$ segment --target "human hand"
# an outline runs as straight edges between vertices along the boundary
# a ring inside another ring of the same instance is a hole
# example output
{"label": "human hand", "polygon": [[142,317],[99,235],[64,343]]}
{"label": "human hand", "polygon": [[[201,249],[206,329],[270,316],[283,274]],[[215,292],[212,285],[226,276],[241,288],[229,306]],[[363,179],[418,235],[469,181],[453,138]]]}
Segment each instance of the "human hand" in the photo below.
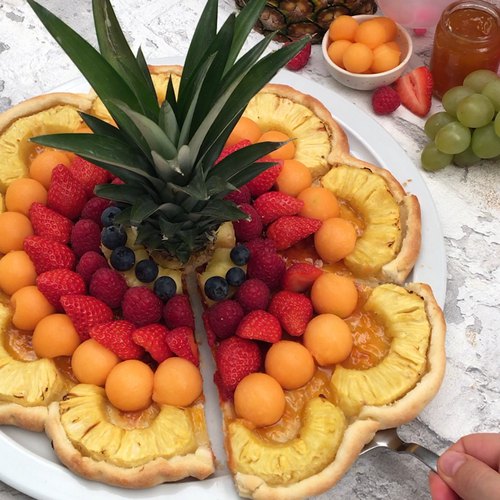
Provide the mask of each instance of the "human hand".
{"label": "human hand", "polygon": [[432,472],[429,477],[430,492],[433,500],[456,500],[460,498],[464,500],[500,500],[500,433],[480,433],[464,436],[447,450],[438,460],[438,475]]}

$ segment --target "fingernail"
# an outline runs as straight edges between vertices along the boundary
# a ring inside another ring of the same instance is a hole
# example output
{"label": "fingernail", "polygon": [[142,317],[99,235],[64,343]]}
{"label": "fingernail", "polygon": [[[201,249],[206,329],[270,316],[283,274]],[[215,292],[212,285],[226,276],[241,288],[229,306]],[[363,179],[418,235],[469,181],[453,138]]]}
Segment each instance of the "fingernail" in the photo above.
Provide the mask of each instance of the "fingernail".
{"label": "fingernail", "polygon": [[443,474],[449,477],[453,477],[457,472],[460,467],[465,463],[466,459],[464,455],[460,453],[453,451],[448,451],[443,454],[438,461],[439,469]]}

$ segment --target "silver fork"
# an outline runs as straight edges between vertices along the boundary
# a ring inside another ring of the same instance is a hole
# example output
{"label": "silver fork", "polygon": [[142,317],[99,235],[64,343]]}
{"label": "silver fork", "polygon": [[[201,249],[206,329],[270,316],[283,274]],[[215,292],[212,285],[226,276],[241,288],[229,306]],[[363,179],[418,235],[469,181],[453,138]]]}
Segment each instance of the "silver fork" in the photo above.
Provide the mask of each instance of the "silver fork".
{"label": "silver fork", "polygon": [[414,456],[428,467],[435,472],[437,472],[437,461],[439,457],[437,454],[416,443],[408,443],[404,441],[398,436],[396,427],[383,430],[377,431],[372,441],[366,444],[360,453],[360,455],[376,448],[388,448],[396,452],[410,454]]}

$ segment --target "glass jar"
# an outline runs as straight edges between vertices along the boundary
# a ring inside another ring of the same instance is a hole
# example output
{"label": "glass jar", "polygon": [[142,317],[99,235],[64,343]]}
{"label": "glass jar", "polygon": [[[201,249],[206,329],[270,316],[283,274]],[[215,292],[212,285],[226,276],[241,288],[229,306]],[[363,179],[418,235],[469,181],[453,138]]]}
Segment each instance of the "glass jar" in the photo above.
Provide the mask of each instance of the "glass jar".
{"label": "glass jar", "polygon": [[434,80],[434,92],[437,97],[441,98],[446,91],[452,87],[462,85],[463,79],[471,72],[478,69],[489,69],[497,73],[500,62],[500,9],[488,1],[480,0],[462,0],[450,4],[443,12],[436,28],[432,55],[430,65]]}

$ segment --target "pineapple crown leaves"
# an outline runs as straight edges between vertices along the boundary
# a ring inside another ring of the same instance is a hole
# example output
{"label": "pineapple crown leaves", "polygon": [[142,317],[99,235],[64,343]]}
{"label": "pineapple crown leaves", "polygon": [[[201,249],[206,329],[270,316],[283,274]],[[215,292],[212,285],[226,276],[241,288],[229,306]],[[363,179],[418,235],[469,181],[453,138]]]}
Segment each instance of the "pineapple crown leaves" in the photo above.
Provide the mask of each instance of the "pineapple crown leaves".
{"label": "pineapple crown leaves", "polygon": [[163,103],[159,104],[151,76],[142,51],[134,55],[125,38],[109,0],[93,0],[93,13],[99,51],[53,14],[33,0],[27,0],[43,24],[80,70],[105,105],[116,126],[94,116],[80,113],[93,134],[54,134],[31,139],[39,144],[70,151],[106,169],[123,180],[126,184],[97,186],[96,194],[127,205],[121,218],[123,224],[137,226],[139,240],[151,249],[161,248],[184,262],[192,252],[204,247],[222,222],[239,219],[247,216],[231,202],[223,199],[226,194],[244,184],[269,167],[270,163],[256,161],[284,144],[270,142],[251,145],[228,156],[214,167],[228,137],[252,97],[307,43],[307,38],[285,46],[271,53],[263,55],[274,35],[268,35],[240,57],[240,52],[266,1],[254,0],[237,14],[231,14],[217,31],[218,0],[208,0],[190,43],[177,94],[170,77]]}

